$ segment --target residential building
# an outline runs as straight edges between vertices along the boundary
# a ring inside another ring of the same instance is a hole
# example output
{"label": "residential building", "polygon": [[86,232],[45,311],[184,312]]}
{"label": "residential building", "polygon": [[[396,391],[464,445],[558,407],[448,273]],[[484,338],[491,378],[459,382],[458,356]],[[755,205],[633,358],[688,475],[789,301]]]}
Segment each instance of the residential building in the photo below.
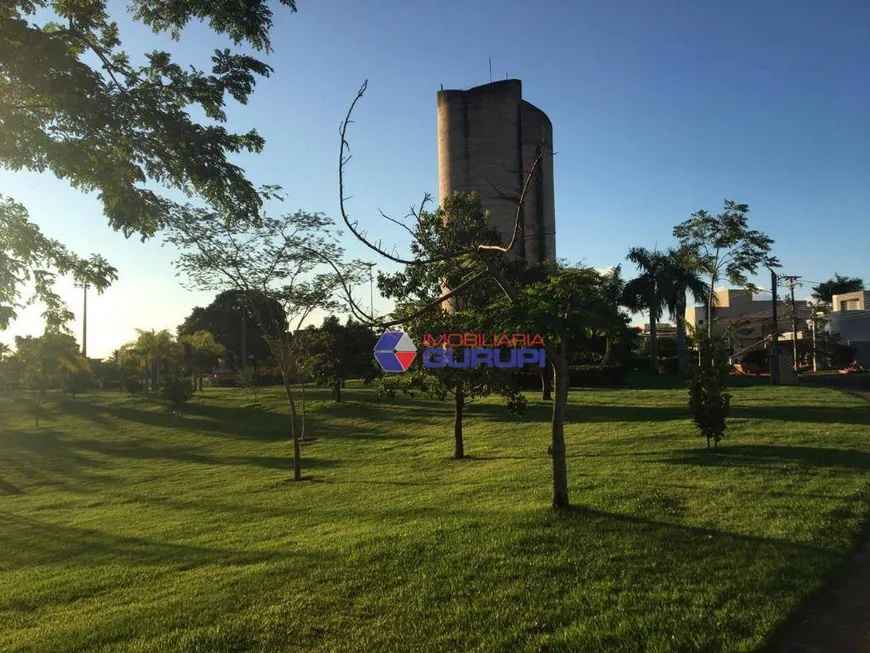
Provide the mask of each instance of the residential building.
{"label": "residential building", "polygon": [[857,291],[833,296],[831,310],[826,318],[825,330],[840,337],[841,342],[854,348],[856,360],[866,368],[870,368],[870,291]]}
{"label": "residential building", "polygon": [[[756,299],[756,295],[747,289],[720,289],[715,292],[713,312],[713,333],[720,337],[725,336],[728,328],[732,327],[731,345],[737,359],[745,350],[761,346],[773,331],[773,303],[771,299]],[[777,304],[777,327],[779,332],[784,335],[783,339],[791,339],[793,330],[792,304],[789,298],[781,297]],[[806,300],[796,300],[794,305],[797,321],[797,338],[801,339],[808,330],[807,320],[811,317],[811,310],[808,306]],[[686,322],[692,329],[707,329],[707,306],[702,306],[687,307]]]}

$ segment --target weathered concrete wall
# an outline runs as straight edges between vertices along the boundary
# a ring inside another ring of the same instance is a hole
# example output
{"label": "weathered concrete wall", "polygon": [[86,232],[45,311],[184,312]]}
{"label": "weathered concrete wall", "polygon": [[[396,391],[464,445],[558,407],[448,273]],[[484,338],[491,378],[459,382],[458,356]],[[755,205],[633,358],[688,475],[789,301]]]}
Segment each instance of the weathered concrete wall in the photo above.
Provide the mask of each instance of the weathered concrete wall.
{"label": "weathered concrete wall", "polygon": [[530,170],[540,152],[544,152],[527,194],[524,215],[524,232],[526,237],[525,252],[528,260],[537,261],[555,258],[555,220],[553,166],[553,136],[552,123],[544,112],[524,100],[521,104],[522,126],[522,145],[524,172]]}
{"label": "weathered concrete wall", "polygon": [[525,177],[524,170],[531,166],[543,135],[546,154],[527,197],[523,218],[526,237],[515,247],[518,254],[535,261],[542,255],[546,258],[555,258],[555,222],[552,153],[552,126],[544,112],[522,100],[522,86],[520,80],[504,80],[464,91],[448,90],[438,92],[438,134],[439,192],[441,200],[454,191],[478,193],[485,208],[490,211],[492,223],[507,241],[511,237],[516,217],[516,205],[512,198],[518,195]]}

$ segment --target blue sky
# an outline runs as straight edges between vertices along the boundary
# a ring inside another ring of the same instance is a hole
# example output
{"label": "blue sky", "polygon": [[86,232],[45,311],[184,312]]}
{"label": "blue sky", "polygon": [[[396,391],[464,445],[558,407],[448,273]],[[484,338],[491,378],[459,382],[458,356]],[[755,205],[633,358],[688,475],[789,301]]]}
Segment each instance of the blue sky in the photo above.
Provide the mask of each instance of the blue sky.
{"label": "blue sky", "polygon": [[[865,211],[870,204],[870,5],[857,0],[822,3],[808,0],[714,3],[639,0],[523,3],[511,1],[442,2],[299,0],[299,13],[277,10],[270,62],[276,74],[261,82],[249,105],[229,107],[231,129],[257,128],[268,140],[264,154],[240,158],[254,182],[282,184],[289,198],[275,209],[321,211],[338,218],[336,169],[339,122],[363,79],[371,81],[351,134],[354,157],[349,169],[350,210],[363,226],[389,242],[404,243],[401,232],[384,224],[376,209],[400,216],[426,192],[437,193],[436,94],[439,88],[465,88],[489,81],[488,58],[492,58],[493,78],[521,78],[526,99],[546,111],[554,123],[557,250],[560,257],[602,268],[622,262],[629,246],[668,247],[673,226],[697,209],[719,210],[725,197],[750,204],[750,224],[772,236],[785,273],[821,281],[836,272],[870,278],[870,222]],[[173,252],[155,240],[144,244],[108,230],[98,202],[52,177],[2,171],[0,192],[22,201],[45,232],[84,254],[97,250],[118,266],[121,280],[102,297],[90,300],[89,354],[104,355],[134,335],[133,328],[175,328],[194,305],[207,303],[211,295],[182,289],[171,266]],[[131,54],[155,48],[170,49],[181,62],[205,65],[212,49],[227,43],[198,24],[186,29],[179,44],[154,35],[122,18],[122,36]],[[37,310],[29,310],[0,340],[42,331]],[[365,255],[357,243],[347,240],[349,255]],[[68,287],[70,301],[78,309],[79,295]],[[390,305],[375,301],[382,312]]]}

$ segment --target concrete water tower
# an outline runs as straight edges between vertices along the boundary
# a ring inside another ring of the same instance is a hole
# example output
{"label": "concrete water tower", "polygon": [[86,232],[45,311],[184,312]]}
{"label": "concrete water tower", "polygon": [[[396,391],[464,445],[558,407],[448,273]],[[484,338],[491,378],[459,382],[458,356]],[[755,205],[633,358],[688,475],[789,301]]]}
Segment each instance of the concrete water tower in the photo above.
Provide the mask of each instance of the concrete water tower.
{"label": "concrete water tower", "polygon": [[539,153],[544,152],[527,192],[522,218],[524,238],[515,246],[516,253],[532,262],[556,259],[553,166],[553,146],[552,123],[544,112],[522,98],[522,82],[513,78],[464,90],[441,90],[437,97],[439,192],[441,200],[453,192],[478,192],[484,207],[490,211],[493,225],[500,231],[506,243],[512,233],[516,215],[516,203],[511,198],[519,195],[526,175]]}

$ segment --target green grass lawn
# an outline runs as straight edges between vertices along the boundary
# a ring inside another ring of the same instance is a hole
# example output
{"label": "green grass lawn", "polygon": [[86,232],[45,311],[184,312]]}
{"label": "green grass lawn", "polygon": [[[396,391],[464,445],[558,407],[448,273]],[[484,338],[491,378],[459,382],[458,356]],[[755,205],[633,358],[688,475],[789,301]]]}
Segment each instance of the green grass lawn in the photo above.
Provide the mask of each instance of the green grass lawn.
{"label": "green grass lawn", "polygon": [[558,513],[550,507],[547,407],[532,397],[526,418],[512,418],[496,404],[477,404],[468,411],[466,445],[471,460],[453,462],[450,407],[417,399],[378,400],[370,390],[349,389],[342,405],[330,405],[324,391],[309,392],[306,434],[317,439],[303,445],[305,482],[292,483],[291,449],[278,391],[267,391],[264,408],[250,408],[248,395],[236,390],[208,390],[179,416],[148,400],[107,393],[50,401],[39,429],[34,428],[24,395],[0,395],[0,651],[144,651],[223,652],[305,650],[424,650],[742,651],[762,648],[806,599],[818,591],[856,544],[870,513],[870,409],[866,402],[826,388],[737,387],[727,438],[718,454],[709,454],[685,414],[685,390],[665,388],[572,392],[567,435],[571,497],[576,508]]}

